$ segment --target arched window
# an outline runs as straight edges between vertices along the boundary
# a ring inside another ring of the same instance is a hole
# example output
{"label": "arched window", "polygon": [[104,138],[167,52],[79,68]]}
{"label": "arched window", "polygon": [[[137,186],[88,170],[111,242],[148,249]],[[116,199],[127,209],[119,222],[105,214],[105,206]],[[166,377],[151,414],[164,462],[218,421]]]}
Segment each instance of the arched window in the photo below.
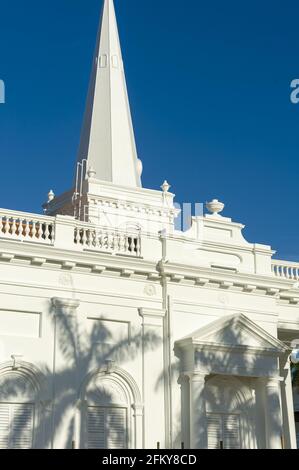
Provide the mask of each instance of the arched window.
{"label": "arched window", "polygon": [[39,417],[39,408],[37,404],[39,392],[38,381],[31,369],[24,364],[14,368],[11,364],[7,364],[0,366],[0,449],[29,449],[35,447],[36,442],[35,429],[35,425]]}
{"label": "arched window", "polygon": [[84,391],[84,406],[81,411],[81,446],[90,449],[124,449],[137,447],[136,436],[138,426],[139,428],[138,432],[142,434],[142,414],[135,413],[137,408],[141,409],[140,396],[137,386],[129,374],[119,368],[114,367],[113,370],[105,370],[99,371],[88,378]]}

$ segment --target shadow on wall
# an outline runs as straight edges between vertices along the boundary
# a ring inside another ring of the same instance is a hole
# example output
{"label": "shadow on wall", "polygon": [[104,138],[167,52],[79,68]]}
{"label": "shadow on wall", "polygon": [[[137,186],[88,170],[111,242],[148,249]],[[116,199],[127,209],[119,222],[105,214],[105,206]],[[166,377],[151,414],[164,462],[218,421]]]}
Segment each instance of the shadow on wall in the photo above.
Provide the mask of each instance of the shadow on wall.
{"label": "shadow on wall", "polygon": [[[119,366],[129,360],[138,357],[142,350],[155,348],[161,340],[153,334],[142,335],[141,331],[131,333],[130,342],[125,339],[113,343],[112,333],[102,321],[94,322],[92,328],[88,331],[79,322],[76,315],[69,315],[53,307],[48,311],[57,334],[57,353],[66,365],[63,369],[57,368],[54,374],[45,366],[40,366],[38,371],[32,371],[30,365],[21,362],[13,369],[11,363],[5,365],[0,373],[0,448],[51,448],[60,432],[63,428],[63,437],[59,441],[58,447],[71,448],[74,444],[74,434],[78,435],[80,443],[75,443],[76,447],[103,448],[125,448],[129,445],[127,426],[130,417],[126,415],[132,408],[134,397],[130,398],[130,385],[122,387],[122,379],[109,370],[111,359],[116,361]],[[79,431],[77,431],[76,414],[73,410],[80,410]],[[119,398],[117,403],[115,403],[117,393]],[[84,437],[85,443],[81,442]]]}
{"label": "shadow on wall", "polygon": [[[260,412],[265,409],[266,400],[272,401],[273,407],[271,414],[271,429],[273,434],[281,436],[285,443],[289,442],[290,436],[283,436],[280,407],[276,393],[269,388],[267,396],[266,395],[264,379],[256,377],[256,371],[265,370],[265,356],[261,354],[252,354],[252,347],[246,343],[246,338],[242,330],[232,327],[218,331],[214,339],[217,344],[227,346],[223,348],[201,348],[200,352],[195,351],[195,361],[199,361],[201,370],[210,371],[205,378],[205,390],[196,397],[192,406],[190,402],[190,380],[183,368],[183,351],[175,346],[175,357],[172,363],[172,386],[177,387],[178,382],[181,388],[181,406],[172,410],[174,423],[181,423],[178,428],[174,429],[173,444],[175,448],[180,448],[183,441],[185,448],[190,448],[190,429],[192,421],[198,435],[197,442],[206,442],[209,448],[219,448],[224,433],[227,448],[266,448],[266,415]],[[288,354],[283,354],[281,358],[281,368],[279,372],[274,350],[273,360],[269,361],[267,373],[270,378],[283,374],[284,364],[287,360]],[[237,356],[238,346],[242,346],[242,374],[238,368],[238,361]],[[204,422],[197,411],[201,409],[203,400],[205,404],[206,417]],[[157,382],[157,387],[161,386],[164,380],[162,373]],[[237,436],[236,431],[234,417],[238,420],[239,431]],[[209,442],[207,442],[207,430],[212,429]],[[218,416],[227,413],[227,421]]]}

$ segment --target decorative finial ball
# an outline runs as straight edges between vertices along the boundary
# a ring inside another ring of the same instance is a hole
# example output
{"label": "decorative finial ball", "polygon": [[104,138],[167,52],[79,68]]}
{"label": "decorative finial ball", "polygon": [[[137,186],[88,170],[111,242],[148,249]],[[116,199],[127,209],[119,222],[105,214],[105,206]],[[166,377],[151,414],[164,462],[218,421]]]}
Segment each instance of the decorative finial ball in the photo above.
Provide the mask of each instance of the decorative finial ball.
{"label": "decorative finial ball", "polygon": [[50,202],[54,200],[55,196],[54,192],[52,191],[54,190],[50,190],[48,194],[48,202]]}
{"label": "decorative finial ball", "polygon": [[141,177],[143,172],[143,164],[141,160],[139,158],[137,161],[137,172],[139,177]]}
{"label": "decorative finial ball", "polygon": [[169,183],[168,184],[167,180],[165,180],[161,187],[161,188],[164,193],[168,193],[171,187]]}
{"label": "decorative finial ball", "polygon": [[92,167],[91,166],[88,170],[87,174],[88,176],[88,178],[94,178],[96,176],[96,172],[94,168]]}
{"label": "decorative finial ball", "polygon": [[218,215],[224,210],[225,206],[223,203],[221,203],[218,199],[214,199],[210,202],[206,203],[206,207],[208,211],[212,213],[214,215]]}
{"label": "decorative finial ball", "polygon": [[299,349],[296,349],[292,351],[291,356],[291,362],[294,364],[299,364]]}

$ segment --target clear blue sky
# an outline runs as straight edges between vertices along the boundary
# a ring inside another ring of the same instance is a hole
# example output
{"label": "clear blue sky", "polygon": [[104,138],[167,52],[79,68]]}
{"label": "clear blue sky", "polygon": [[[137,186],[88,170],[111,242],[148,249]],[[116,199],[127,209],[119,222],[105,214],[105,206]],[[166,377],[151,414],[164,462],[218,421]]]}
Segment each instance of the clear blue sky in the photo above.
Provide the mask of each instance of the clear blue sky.
{"label": "clear blue sky", "polygon": [[[144,164],[143,186],[157,189],[166,177],[170,182],[179,202],[204,202],[216,197],[226,203],[225,215],[245,224],[245,237],[252,242],[271,244],[281,258],[299,259],[298,177],[299,105],[292,105],[289,98],[291,80],[299,77],[299,4],[294,0],[243,0],[216,0],[212,2],[197,0],[115,0],[139,155]],[[0,54],[0,78],[6,82],[7,103],[0,106],[0,145],[1,167],[0,207],[39,212],[50,187],[58,194],[69,188],[72,180],[95,40],[102,0],[15,0],[1,3]]]}

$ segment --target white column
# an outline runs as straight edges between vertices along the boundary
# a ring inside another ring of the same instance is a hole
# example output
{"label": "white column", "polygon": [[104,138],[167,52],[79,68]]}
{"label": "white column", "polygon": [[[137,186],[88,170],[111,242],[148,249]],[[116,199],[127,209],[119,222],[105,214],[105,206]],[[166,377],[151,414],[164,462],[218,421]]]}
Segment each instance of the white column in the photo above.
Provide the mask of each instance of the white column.
{"label": "white column", "polygon": [[283,422],[283,426],[285,441],[285,447],[289,449],[297,449],[294,409],[293,394],[291,372],[291,366],[288,354],[286,359],[285,357],[285,365],[282,360],[283,369],[282,372],[284,377],[284,381],[282,384],[282,406]]}
{"label": "white column", "polygon": [[280,396],[280,382],[278,378],[267,378],[265,386],[265,410],[266,432],[266,440],[268,449],[282,449],[282,418]]}
{"label": "white column", "polygon": [[143,438],[142,440],[143,432],[143,405],[134,404],[133,407],[134,413],[133,415],[135,423],[135,436],[134,443],[135,449],[142,449],[143,447]]}
{"label": "white column", "polygon": [[194,373],[189,374],[190,392],[190,449],[207,449],[207,425],[206,414],[205,391],[205,374],[197,372],[192,372]]}
{"label": "white column", "polygon": [[[69,332],[70,337],[75,336],[78,327],[77,314],[77,310],[81,302],[76,299],[55,297],[51,299],[55,310],[54,342],[53,363],[53,421],[52,428],[54,448],[60,448],[65,446],[70,449],[74,440],[77,448],[77,443],[75,426],[77,413],[77,403],[79,388],[81,383],[81,379],[79,373],[79,366],[75,350],[70,349],[70,353],[67,357],[61,348],[65,339],[63,330],[65,321],[65,328],[69,328]],[[73,406],[65,412],[63,427],[59,426],[60,416],[57,416],[59,402],[57,402],[57,397],[63,396],[65,384],[61,380],[57,380],[58,376],[65,373],[68,377],[69,403],[73,402]],[[68,433],[68,441],[65,443],[65,433]],[[73,427],[72,435],[70,435],[69,426]],[[78,349],[78,344],[71,346]]]}
{"label": "white column", "polygon": [[165,310],[143,308],[139,308],[139,314],[142,318],[142,349],[143,391],[144,413],[144,440],[143,444],[145,448],[156,448],[158,441],[161,448],[165,448],[165,405],[164,382],[166,375],[163,346],[164,341],[164,330],[163,326],[165,314]]}

